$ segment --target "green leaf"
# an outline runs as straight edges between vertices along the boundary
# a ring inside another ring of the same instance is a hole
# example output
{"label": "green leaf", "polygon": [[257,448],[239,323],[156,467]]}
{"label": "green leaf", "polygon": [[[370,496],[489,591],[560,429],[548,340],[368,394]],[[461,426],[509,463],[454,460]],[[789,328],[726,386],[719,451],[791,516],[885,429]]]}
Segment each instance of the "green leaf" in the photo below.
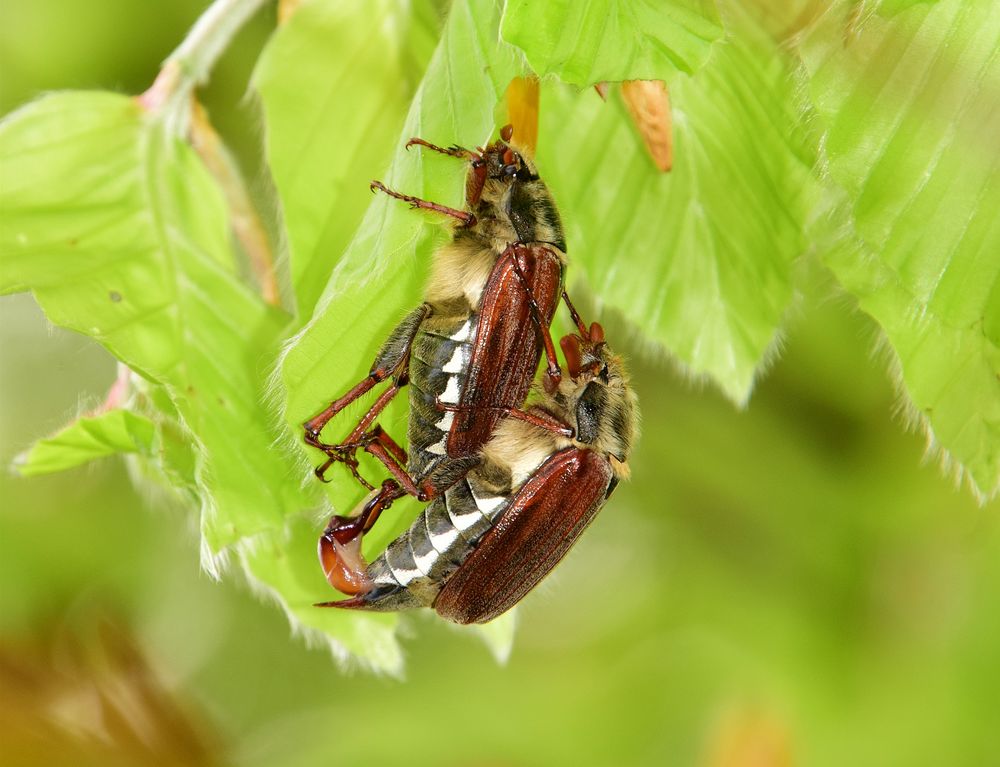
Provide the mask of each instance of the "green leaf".
{"label": "green leaf", "polygon": [[[382,195],[370,198],[365,184],[353,192],[371,201],[361,226],[333,274],[313,318],[287,350],[281,364],[281,378],[287,393],[287,424],[299,433],[299,424],[367,375],[376,351],[391,329],[418,303],[432,249],[433,231],[441,232],[440,223],[409,209],[406,205]],[[396,155],[386,179],[391,187],[451,205],[461,205],[465,170],[463,163],[447,157],[417,151],[403,152],[403,143],[416,134],[438,143],[481,144],[495,132],[494,110],[511,79],[525,71],[515,50],[497,41],[498,10],[487,0],[460,0],[454,3],[442,38],[414,100],[397,145]],[[403,528],[412,505],[400,501],[366,540],[366,551],[376,551]],[[346,472],[334,472],[329,494],[339,513],[348,512],[363,494]],[[381,422],[401,441],[405,435],[405,396],[400,396]],[[342,414],[329,429],[349,432],[356,409]],[[321,134],[336,130],[336,125],[319,125]]]}
{"label": "green leaf", "polygon": [[544,2],[529,0],[506,0],[501,29],[504,39],[522,49],[534,70],[540,75],[555,74],[566,82],[584,86],[606,81],[633,79],[670,79],[678,72],[691,74],[700,67],[708,56],[711,45],[722,33],[714,3],[709,0],[638,0],[627,2],[619,0],[551,0]]}
{"label": "green leaf", "polygon": [[0,255],[2,292],[31,289],[51,321],[94,337],[133,369],[166,389],[186,431],[196,444],[203,534],[214,552],[242,537],[281,524],[285,514],[300,508],[305,503],[292,469],[274,443],[268,411],[261,403],[262,383],[284,319],[236,278],[223,197],[191,149],[168,135],[160,122],[144,114],[134,100],[102,92],[50,95],[14,113],[0,125]]}
{"label": "green leaf", "polygon": [[156,430],[155,451],[150,454],[139,454],[133,464],[146,479],[167,488],[195,507],[199,504],[200,493],[196,476],[199,460],[193,438],[184,427],[165,387],[156,384],[133,374],[129,380],[130,404],[138,414],[153,422]]}
{"label": "green leaf", "polygon": [[384,167],[396,146],[398,131],[418,79],[430,55],[437,32],[435,10],[431,1],[374,0],[365,3],[313,2],[301,6],[275,34],[264,51],[254,74],[254,85],[260,93],[266,119],[266,146],[269,163],[284,212],[293,284],[300,316],[309,317],[333,267],[347,246],[369,202],[364,191],[374,172]]}
{"label": "green leaf", "polygon": [[917,5],[886,19],[874,15],[853,37],[843,35],[846,9],[828,15],[803,46],[810,94],[826,130],[825,149],[830,180],[845,192],[845,213],[853,225],[854,245],[835,249],[826,261],[863,308],[881,324],[894,351],[915,418],[928,425],[934,441],[969,474],[979,493],[988,497],[1000,489],[1000,203],[1000,159],[995,138],[1000,134],[1000,110],[996,109],[1000,67],[1000,11],[995,4],[943,0],[933,5]]}
{"label": "green leaf", "polygon": [[882,0],[877,5],[877,14],[888,18],[908,9],[912,6],[920,4],[928,4],[938,2],[938,0]]}
{"label": "green leaf", "polygon": [[[408,311],[418,305],[433,246],[445,236],[440,221],[416,213],[398,201],[367,195],[367,181],[378,166],[368,166],[354,187],[343,194],[369,203],[362,222],[334,271],[312,319],[287,350],[280,367],[287,394],[287,424],[296,433],[301,433],[300,423],[366,375],[379,345]],[[526,73],[517,52],[497,40],[498,13],[489,0],[460,0],[454,3],[440,42],[411,105],[402,133],[394,139],[395,156],[385,180],[391,187],[451,205],[462,205],[465,165],[453,159],[417,151],[403,152],[403,145],[410,136],[419,135],[441,144],[480,145],[496,132],[495,111],[511,78]],[[372,616],[305,609],[298,616],[305,624],[326,630],[353,653],[375,658],[376,665],[391,669],[394,661],[382,632],[395,627],[397,616]],[[415,502],[405,499],[398,501],[365,539],[365,552],[371,557],[405,529],[417,511]],[[338,513],[348,513],[365,494],[346,472],[333,472],[327,492]],[[303,603],[324,598],[330,591],[315,565],[315,527],[302,544],[310,549],[309,571],[301,577]],[[379,421],[402,441],[406,432],[406,394],[398,397]],[[500,657],[509,653],[513,623],[512,618],[485,632],[488,646]],[[246,560],[255,577],[266,583],[279,583],[266,556],[259,561]],[[330,428],[348,431],[369,401],[342,414]],[[316,129],[321,136],[336,132],[338,116],[327,111]],[[369,479],[381,476],[385,470],[367,463]]]}
{"label": "green leaf", "polygon": [[669,174],[660,173],[651,162],[618,93],[605,104],[594,93],[546,83],[543,95],[539,166],[562,209],[570,259],[569,283],[572,289],[582,266],[598,301],[621,312],[649,340],[665,347],[695,375],[708,375],[734,402],[745,402],[764,354],[775,342],[779,325],[793,295],[793,262],[808,247],[802,232],[820,191],[811,174],[812,157],[807,138],[799,129],[793,65],[783,50],[746,17],[729,18],[730,36],[693,77],[678,76],[670,88],[674,140],[674,166]]}
{"label": "green leaf", "polygon": [[239,546],[240,559],[254,589],[261,595],[275,599],[285,610],[294,628],[303,634],[310,643],[326,645],[341,663],[355,658],[370,669],[398,676],[402,671],[403,662],[401,650],[394,634],[399,617],[394,614],[359,612],[315,607],[314,602],[331,597],[331,590],[322,573],[316,554],[319,524],[307,518],[296,517],[289,520],[284,529],[263,534]]}
{"label": "green leaf", "polygon": [[476,632],[486,645],[498,663],[504,664],[508,661],[512,651],[517,622],[518,610],[515,608],[484,624],[474,625],[468,628]]}
{"label": "green leaf", "polygon": [[145,453],[150,451],[154,442],[155,426],[150,420],[130,411],[117,409],[94,416],[81,416],[51,437],[40,440],[14,461],[19,473],[25,476],[32,476],[56,472],[75,467],[96,459],[119,453]]}

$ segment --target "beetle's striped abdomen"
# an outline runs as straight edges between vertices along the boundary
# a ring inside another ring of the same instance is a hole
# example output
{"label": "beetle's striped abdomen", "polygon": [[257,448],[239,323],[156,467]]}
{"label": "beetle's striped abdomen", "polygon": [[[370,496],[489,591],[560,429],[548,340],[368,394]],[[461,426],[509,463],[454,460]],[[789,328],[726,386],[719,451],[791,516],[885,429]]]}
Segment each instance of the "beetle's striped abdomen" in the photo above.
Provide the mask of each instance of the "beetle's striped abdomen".
{"label": "beetle's striped abdomen", "polygon": [[425,478],[446,454],[445,441],[454,420],[454,412],[442,410],[436,402],[457,404],[466,381],[468,364],[471,354],[471,342],[476,333],[478,317],[474,312],[463,315],[446,317],[432,316],[425,320],[414,339],[410,362],[410,410],[408,434],[409,450],[408,472],[415,478]]}
{"label": "beetle's striped abdomen", "polygon": [[481,538],[462,564],[438,590],[433,607],[443,617],[460,624],[485,622],[494,619],[517,603],[558,564],[604,504],[615,484],[615,476],[608,458],[592,450],[569,447],[551,455],[504,505],[503,515]]}
{"label": "beetle's striped abdomen", "polygon": [[510,501],[510,490],[500,493],[479,482],[474,472],[455,484],[426,507],[406,532],[393,541],[383,553],[368,566],[367,573],[374,586],[372,590],[352,600],[349,607],[385,611],[431,606],[443,586],[475,549],[482,537],[491,529]]}

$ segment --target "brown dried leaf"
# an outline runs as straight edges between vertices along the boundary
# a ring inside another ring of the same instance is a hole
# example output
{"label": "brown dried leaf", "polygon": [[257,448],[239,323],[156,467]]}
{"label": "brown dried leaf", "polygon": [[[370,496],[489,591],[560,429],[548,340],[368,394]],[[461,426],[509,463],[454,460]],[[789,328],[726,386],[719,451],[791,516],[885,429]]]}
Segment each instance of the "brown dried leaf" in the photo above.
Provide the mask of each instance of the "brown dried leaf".
{"label": "brown dried leaf", "polygon": [[668,91],[665,82],[657,80],[633,80],[622,83],[622,95],[634,122],[655,164],[662,172],[671,170],[673,155],[672,124]]}
{"label": "brown dried leaf", "polygon": [[508,113],[508,121],[514,127],[513,140],[516,145],[527,152],[531,156],[535,156],[537,149],[539,113],[539,80],[534,77],[518,77],[511,80],[506,92],[505,97]]}

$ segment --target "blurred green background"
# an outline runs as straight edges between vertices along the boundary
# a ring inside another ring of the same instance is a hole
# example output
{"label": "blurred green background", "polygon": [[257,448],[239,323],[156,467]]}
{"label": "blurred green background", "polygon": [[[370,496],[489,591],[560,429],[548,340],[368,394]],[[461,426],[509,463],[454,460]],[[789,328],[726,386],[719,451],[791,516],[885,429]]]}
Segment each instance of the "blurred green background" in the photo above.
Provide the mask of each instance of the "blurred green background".
{"label": "blurred green background", "polygon": [[[43,479],[0,475],[0,739],[9,764],[119,764],[712,765],[1000,765],[1000,503],[980,507],[925,457],[925,437],[905,430],[873,324],[838,296],[828,276],[817,270],[789,325],[781,356],[761,382],[745,412],[737,412],[717,391],[687,382],[669,363],[640,357],[638,343],[617,343],[631,360],[645,423],[632,474],[565,563],[522,607],[513,655],[500,667],[478,641],[425,616],[413,616],[405,681],[341,671],[325,652],[310,650],[291,635],[283,614],[230,581],[217,584],[199,572],[195,522],[164,499],[135,491],[119,459]],[[140,93],[205,5],[195,0],[167,2],[41,0],[0,5],[0,112],[55,88],[97,88]],[[49,326],[28,296],[0,299],[0,461],[7,466],[15,454],[101,399],[116,374],[113,359],[89,340]],[[244,91],[250,69],[275,20],[270,8],[243,31],[203,94],[214,121],[239,154],[249,179],[259,179],[258,118]],[[611,317],[608,335],[629,336]]]}

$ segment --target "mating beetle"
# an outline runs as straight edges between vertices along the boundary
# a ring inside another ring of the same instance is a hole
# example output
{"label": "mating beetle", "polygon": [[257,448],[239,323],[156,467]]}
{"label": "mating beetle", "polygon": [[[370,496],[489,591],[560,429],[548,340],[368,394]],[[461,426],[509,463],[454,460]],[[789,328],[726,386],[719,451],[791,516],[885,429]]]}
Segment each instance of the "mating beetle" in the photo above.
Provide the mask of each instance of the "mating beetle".
{"label": "mating beetle", "polygon": [[[369,528],[392,501],[408,492],[421,500],[431,500],[457,481],[473,464],[505,412],[521,405],[527,394],[544,347],[548,362],[548,378],[555,386],[561,375],[548,329],[562,290],[565,242],[559,217],[550,193],[531,164],[511,146],[512,128],[506,125],[499,140],[476,152],[459,147],[441,148],[416,137],[407,143],[469,161],[465,193],[468,210],[458,210],[389,190],[376,180],[371,187],[418,207],[452,217],[458,222],[451,241],[436,252],[424,303],[404,318],[380,349],[368,376],[303,425],[306,443],[324,451],[328,460],[315,471],[322,478],[333,463],[344,463],[366,488],[376,489],[359,474],[356,452],[361,448],[381,461],[391,474],[356,517],[334,517],[323,540],[327,542],[328,580],[340,590],[349,571],[338,564],[331,540],[344,547]],[[338,412],[377,385],[391,379],[391,383],[341,444],[322,443],[319,433]],[[409,455],[375,422],[384,407],[405,385],[410,384]]]}
{"label": "mating beetle", "polygon": [[635,397],[620,359],[609,352],[599,323],[587,329],[566,300],[580,331],[561,340],[569,377],[554,386],[552,380],[536,390],[537,402],[524,410],[511,410],[481,452],[479,463],[425,508],[412,526],[367,567],[360,556],[360,539],[343,548],[329,530],[320,551],[326,567],[335,563],[343,573],[341,590],[355,596],[346,600],[324,603],[320,606],[384,611],[430,606],[447,619],[461,624],[487,622],[511,608],[555,567],[604,504],[620,480],[628,476],[628,460],[636,427]]}

